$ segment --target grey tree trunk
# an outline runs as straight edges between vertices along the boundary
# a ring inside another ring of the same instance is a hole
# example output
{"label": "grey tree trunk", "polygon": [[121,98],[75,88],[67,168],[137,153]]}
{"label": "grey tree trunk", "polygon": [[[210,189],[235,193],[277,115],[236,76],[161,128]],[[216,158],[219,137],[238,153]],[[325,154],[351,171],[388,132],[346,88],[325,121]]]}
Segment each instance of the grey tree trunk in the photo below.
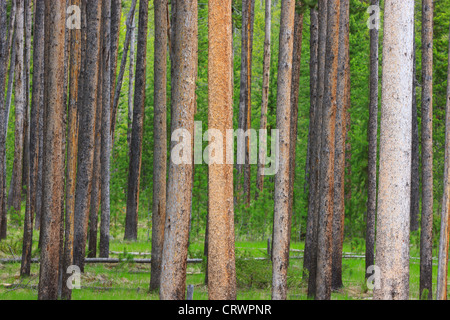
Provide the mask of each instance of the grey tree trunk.
{"label": "grey tree trunk", "polygon": [[322,142],[322,118],[323,111],[322,109],[324,93],[325,63],[327,31],[327,0],[319,0],[318,5],[319,36],[318,39],[318,67],[317,90],[316,113],[315,117],[316,139],[312,157],[314,169],[312,180],[314,182],[311,186],[308,216],[312,218],[310,240],[308,245],[305,249],[305,256],[309,254],[309,269],[308,296],[313,298],[316,294],[317,255],[319,208],[320,183],[319,170],[321,160],[320,153]]}
{"label": "grey tree trunk", "polygon": [[446,115],[446,134],[445,157],[444,184],[444,191],[442,208],[441,221],[440,241],[439,248],[439,255],[437,277],[437,290],[436,299],[441,300],[447,300],[447,295],[448,257],[450,229],[449,225],[450,209],[450,30],[449,33],[449,47],[448,70],[447,92]]}
{"label": "grey tree trunk", "polygon": [[111,0],[111,19],[110,32],[111,54],[111,59],[110,57],[111,65],[111,69],[110,76],[111,86],[110,90],[111,94],[111,99],[110,97],[111,105],[114,101],[114,97],[116,85],[117,69],[118,60],[119,52],[119,43],[121,22],[122,8],[122,0]]}
{"label": "grey tree trunk", "polygon": [[303,278],[308,280],[310,267],[313,241],[314,221],[314,207],[313,209],[315,194],[315,176],[316,165],[314,160],[313,162],[317,140],[317,132],[316,119],[317,110],[316,106],[317,96],[318,68],[318,13],[316,7],[310,9],[310,116],[309,139],[308,168],[309,166],[308,181],[309,188],[308,201],[308,211],[306,227],[305,245],[303,271]]}
{"label": "grey tree trunk", "polygon": [[414,5],[414,0],[390,0],[385,2],[383,49],[383,61],[381,119],[380,161],[379,189],[377,215],[376,254],[376,263],[381,272],[380,287],[374,289],[374,299],[380,300],[401,299],[409,299],[409,252],[411,160],[412,99]]}
{"label": "grey tree trunk", "polygon": [[101,258],[109,258],[109,252],[110,218],[110,167],[111,145],[111,134],[110,130],[111,112],[111,33],[110,29],[111,25],[111,3],[104,1],[102,11],[103,17],[102,19],[103,35],[102,64],[103,62],[102,79],[103,105],[102,109],[101,148],[101,213],[100,236],[100,244],[99,249]]}
{"label": "grey tree trunk", "polygon": [[291,106],[292,72],[294,37],[290,36],[294,34],[295,10],[295,0],[283,0],[281,4],[280,33],[278,76],[277,105],[277,128],[279,131],[279,170],[275,177],[274,217],[273,238],[273,254],[272,261],[273,269],[272,284],[272,300],[285,300],[287,297],[287,271],[289,263],[290,234],[291,224],[291,216],[289,210],[289,199],[290,163],[289,158],[290,154],[291,132]]}
{"label": "grey tree trunk", "polygon": [[332,244],[332,231],[334,208],[334,187],[335,139],[336,108],[338,65],[339,37],[340,3],[333,0],[329,0],[327,8],[328,23],[327,28],[325,73],[324,82],[324,92],[322,122],[322,141],[320,153],[319,207],[317,253],[316,296],[316,300],[327,300],[331,299]]}
{"label": "grey tree trunk", "polygon": [[23,170],[24,142],[24,135],[26,107],[26,78],[24,65],[25,61],[24,56],[24,0],[17,0],[16,30],[15,35],[16,50],[15,73],[15,88],[14,92],[15,102],[15,146],[14,155],[13,174],[11,180],[11,199],[10,203],[16,214],[20,214],[21,208],[22,180]]}
{"label": "grey tree trunk", "polygon": [[422,205],[421,231],[420,258],[420,296],[422,296],[424,290],[428,290],[428,299],[432,300],[432,260],[433,238],[433,0],[423,0],[422,3],[422,110],[421,114],[422,118]]}
{"label": "grey tree trunk", "polygon": [[[377,160],[378,138],[378,117],[379,83],[379,30],[373,27],[370,31],[370,70],[369,89],[370,93],[369,110],[369,118],[368,137],[369,141],[368,160],[368,193],[367,204],[366,227],[366,248],[365,259],[366,279],[372,274],[367,273],[368,268],[374,265],[375,247],[375,234],[376,212],[377,190]],[[372,0],[370,5],[379,6],[379,0]]]}
{"label": "grey tree trunk", "polygon": [[75,227],[73,263],[84,272],[84,263],[87,234],[87,230],[91,197],[94,155],[95,143],[95,129],[96,125],[95,121],[97,105],[97,96],[98,72],[100,37],[101,5],[101,1],[95,0],[89,0],[86,7],[87,22],[85,71],[83,83],[83,102],[80,111],[80,118],[78,148],[78,159],[75,198],[75,214],[74,223]]}
{"label": "grey tree trunk", "polygon": [[130,55],[129,72],[129,76],[128,99],[128,119],[127,142],[129,148],[131,144],[132,127],[133,115],[133,97],[134,79],[135,57],[135,31],[136,27],[135,23],[135,19],[133,19],[132,28],[131,40],[130,47]]}
{"label": "grey tree trunk", "polygon": [[130,147],[130,158],[128,184],[127,208],[125,226],[125,240],[137,240],[138,209],[139,205],[140,174],[141,170],[143,130],[145,106],[146,70],[147,37],[148,23],[148,1],[144,0],[140,2],[139,13],[139,21],[136,68],[135,91],[133,117],[133,122],[132,137]]}
{"label": "grey tree trunk", "polygon": [[[208,235],[208,291],[210,300],[236,300],[236,284],[234,216],[233,185],[233,164],[227,164],[225,152],[218,156],[213,154],[216,150],[210,146],[209,152],[210,160],[218,159],[219,163],[209,162],[208,185],[208,226],[209,230]],[[209,53],[208,68],[209,116],[208,124],[210,130],[219,130],[224,138],[219,143],[227,145],[231,142],[227,140],[227,130],[233,129],[233,97],[232,20],[232,0],[209,0]],[[214,135],[211,131],[209,141],[211,142]]]}
{"label": "grey tree trunk", "polygon": [[[262,96],[261,113],[260,130],[267,130],[267,116],[269,95],[270,75],[271,47],[271,24],[272,16],[271,12],[272,2],[271,0],[265,0],[265,37],[264,48],[263,71],[263,81]],[[258,197],[260,192],[262,192],[264,187],[264,172],[265,162],[267,154],[267,149],[265,151],[266,141],[260,141],[260,146],[262,146],[259,157],[257,176],[257,181],[256,200]]]}
{"label": "grey tree trunk", "polygon": [[168,5],[168,0],[155,2],[155,56],[154,60],[155,72],[155,91],[154,99],[155,103],[154,112],[154,151],[153,196],[152,225],[152,260],[150,290],[154,291],[160,288],[162,254],[164,241],[164,232],[166,212],[166,190],[167,168],[167,63],[168,23],[167,15]]}
{"label": "grey tree trunk", "polygon": [[44,148],[42,213],[41,240],[42,248],[40,262],[40,273],[38,291],[38,300],[56,300],[58,295],[58,288],[61,228],[61,200],[64,194],[64,165],[65,157],[63,153],[65,137],[65,123],[64,78],[65,32],[60,32],[65,29],[65,16],[66,7],[65,2],[45,0],[45,11],[46,15],[45,22],[46,45],[45,64],[45,103]]}
{"label": "grey tree trunk", "polygon": [[[161,277],[160,296],[162,300],[185,299],[186,277],[186,266],[189,235],[189,222],[192,198],[192,183],[193,165],[190,161],[193,147],[192,140],[184,141],[185,148],[182,153],[187,152],[188,163],[177,164],[172,160],[169,166],[169,178],[167,188],[167,196],[166,217]],[[197,0],[171,1],[175,7],[172,37],[173,64],[172,89],[172,122],[171,133],[178,129],[185,129],[193,138],[196,97],[195,91],[196,87],[198,48],[197,42],[198,28]],[[171,146],[172,151],[177,144],[173,140]]]}

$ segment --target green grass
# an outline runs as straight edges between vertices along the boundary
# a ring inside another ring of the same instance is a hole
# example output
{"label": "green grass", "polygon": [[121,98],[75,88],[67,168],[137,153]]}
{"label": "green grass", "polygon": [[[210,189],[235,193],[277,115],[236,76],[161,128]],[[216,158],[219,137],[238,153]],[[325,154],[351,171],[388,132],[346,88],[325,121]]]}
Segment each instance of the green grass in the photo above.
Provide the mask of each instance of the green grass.
{"label": "green grass", "polygon": [[[160,297],[157,292],[150,293],[148,289],[150,277],[150,265],[127,262],[117,264],[87,264],[81,279],[82,290],[73,290],[72,299],[77,300],[156,300]],[[267,242],[252,242],[236,241],[236,264],[238,291],[237,300],[267,300],[271,298],[271,282],[272,266],[270,260],[248,260],[252,257],[267,257]],[[20,264],[14,264],[0,265],[0,300],[37,300],[37,291],[39,268],[37,264],[32,265],[31,278],[21,279],[19,274]],[[332,294],[332,300],[349,300],[370,299],[372,294],[365,284],[365,259],[343,259],[343,276],[344,288]],[[291,259],[288,274],[288,300],[307,300],[307,283],[303,279],[303,259]],[[138,241],[134,242],[122,241],[123,235],[118,236],[110,242],[110,250],[118,253],[111,256],[117,257],[125,252],[151,253],[151,245],[145,232],[140,232]],[[188,264],[186,283],[195,285],[194,300],[208,300],[207,288],[204,284],[205,280],[205,264]],[[9,240],[0,242],[0,258],[21,257],[21,232],[19,227],[9,229]],[[419,299],[419,282],[420,266],[418,260],[411,260],[410,271],[410,299]],[[203,239],[191,239],[189,250],[189,258],[203,258]],[[344,252],[349,252],[360,255],[364,255],[364,247],[358,242],[344,243]],[[291,257],[298,257],[303,255],[304,243],[293,242],[291,246]],[[33,256],[38,257],[39,253],[37,249],[38,239],[34,238],[33,245]],[[416,247],[412,245],[411,256],[418,257],[418,251]],[[436,285],[437,266],[433,267],[434,289]]]}

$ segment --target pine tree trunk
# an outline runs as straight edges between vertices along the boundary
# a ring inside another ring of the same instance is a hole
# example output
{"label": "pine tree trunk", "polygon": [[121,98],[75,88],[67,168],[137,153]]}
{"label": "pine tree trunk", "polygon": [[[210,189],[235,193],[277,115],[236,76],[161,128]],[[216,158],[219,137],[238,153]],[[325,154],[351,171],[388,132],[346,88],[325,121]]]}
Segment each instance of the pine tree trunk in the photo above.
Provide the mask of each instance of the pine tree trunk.
{"label": "pine tree trunk", "polygon": [[61,217],[61,200],[64,194],[64,164],[65,156],[61,152],[64,146],[65,136],[65,127],[64,118],[65,114],[64,87],[64,78],[65,32],[61,32],[65,27],[66,4],[59,1],[45,0],[45,25],[46,43],[45,66],[45,106],[44,145],[43,192],[42,207],[43,211],[41,232],[42,240],[42,247],[40,263],[40,273],[38,293],[39,300],[56,300],[58,295],[59,262],[60,250],[60,231],[62,222]]}
{"label": "pine tree trunk", "polygon": [[147,37],[148,23],[148,1],[144,0],[140,2],[139,13],[139,21],[136,68],[135,93],[133,116],[133,122],[132,137],[130,147],[130,160],[129,167],[128,188],[127,207],[124,240],[137,240],[138,211],[139,203],[140,175],[141,170],[143,130],[145,107],[146,70]]}
{"label": "pine tree trunk", "polygon": [[[370,72],[369,89],[370,93],[369,110],[369,120],[368,137],[369,141],[368,176],[368,192],[367,205],[366,228],[366,247],[365,260],[366,278],[372,275],[366,272],[369,267],[374,265],[375,235],[376,206],[377,196],[377,159],[378,137],[378,111],[379,89],[379,48],[378,44],[379,38],[379,33],[378,29],[374,28],[370,30]],[[379,0],[372,0],[370,5],[379,6]]]}
{"label": "pine tree trunk", "polygon": [[[208,291],[210,300],[236,300],[236,270],[235,265],[233,181],[233,165],[227,163],[225,152],[218,156],[213,154],[213,149],[210,144],[209,182],[208,184],[209,216],[208,228],[212,231],[208,233]],[[233,72],[232,55],[232,0],[209,0],[209,57],[208,66],[209,118],[208,123],[210,130],[216,130],[220,131],[223,141],[214,141],[223,145],[223,150],[231,142],[227,140],[227,130],[233,129],[233,89],[232,76]],[[209,142],[216,135],[211,131]],[[213,163],[212,159],[217,159],[219,163]]]}
{"label": "pine tree trunk", "polygon": [[85,72],[83,83],[83,96],[82,107],[80,110],[80,118],[78,148],[78,159],[75,196],[74,241],[74,263],[84,272],[84,263],[90,205],[91,199],[90,195],[92,188],[95,141],[96,116],[97,104],[98,74],[100,36],[101,8],[101,1],[95,0],[89,0],[86,7],[87,21]]}
{"label": "pine tree trunk", "polygon": [[24,66],[25,61],[24,56],[24,0],[17,0],[16,30],[15,35],[16,50],[15,77],[15,88],[14,92],[15,102],[15,146],[14,155],[13,174],[11,180],[11,199],[10,203],[16,214],[20,214],[21,208],[22,181],[23,169],[24,143],[24,134],[26,107],[26,78]]}
{"label": "pine tree trunk", "polygon": [[[267,116],[269,95],[270,75],[271,47],[271,25],[272,13],[271,15],[272,0],[265,0],[265,37],[264,48],[263,71],[263,81],[262,96],[261,113],[260,130],[267,130]],[[265,162],[267,154],[267,150],[265,148],[267,144],[267,140],[262,140],[260,143],[260,153],[258,165],[257,177],[257,181],[256,200],[258,197],[260,192],[262,192],[264,187],[264,174]]]}
{"label": "pine tree trunk", "polygon": [[111,11],[112,7],[110,2],[104,0],[102,11],[103,16],[102,21],[103,34],[102,65],[102,94],[103,96],[101,138],[101,193],[101,212],[100,235],[100,244],[99,249],[101,258],[109,258],[109,252],[110,218],[110,167],[111,145],[111,134],[110,130],[111,112],[111,38]]}
{"label": "pine tree trunk", "polygon": [[316,107],[317,95],[318,71],[318,13],[316,8],[311,8],[310,11],[310,116],[309,139],[308,165],[309,169],[308,178],[309,191],[308,198],[308,211],[306,229],[305,245],[303,271],[303,278],[308,279],[309,275],[313,237],[314,223],[314,209],[313,207],[315,195],[315,172],[316,166],[315,161],[313,161],[315,152],[317,136],[316,115],[318,111]]}
{"label": "pine tree trunk", "polygon": [[116,85],[117,69],[119,50],[120,29],[121,25],[122,5],[122,0],[111,0],[111,19],[110,32],[111,54],[111,59],[110,57],[111,65],[110,79],[111,85],[110,89],[111,95],[111,99],[110,97],[111,105],[114,101],[114,97]]}
{"label": "pine tree trunk", "polygon": [[432,300],[432,260],[433,238],[433,0],[423,0],[422,3],[422,110],[421,114],[422,118],[422,205],[421,231],[420,260],[420,296],[422,296],[424,290],[428,290],[428,299]]}
{"label": "pine tree trunk", "polygon": [[273,255],[272,262],[273,266],[272,287],[272,300],[285,300],[287,297],[287,270],[289,263],[291,216],[289,212],[289,197],[290,163],[289,159],[290,153],[291,127],[291,102],[293,51],[295,22],[295,0],[283,0],[281,4],[280,43],[278,74],[277,107],[277,128],[279,132],[279,168],[278,172],[275,177],[274,220],[273,235]]}
{"label": "pine tree trunk", "polygon": [[[81,108],[81,98],[82,78],[81,73],[82,63],[82,48],[85,48],[85,30],[72,29],[70,32],[70,66],[69,89],[68,126],[67,159],[66,188],[66,201],[64,248],[64,254],[62,266],[62,287],[61,298],[67,300],[71,300],[71,290],[65,285],[70,275],[66,272],[68,267],[72,265],[73,259],[74,229],[74,216],[76,177],[76,171],[78,148],[79,111]],[[80,7],[82,12],[82,26],[85,27],[85,0],[71,0],[70,4],[75,5]]]}
{"label": "pine tree trunk", "polygon": [[[193,163],[187,163],[175,164],[173,157],[169,166],[169,178],[167,188],[167,204],[161,279],[160,296],[162,300],[185,299],[187,253],[189,237],[189,214],[191,209],[192,195],[191,191],[192,185]],[[173,30],[172,37],[173,64],[172,87],[172,123],[171,132],[182,129],[193,137],[196,93],[195,95],[197,72],[198,48],[197,44],[198,26],[197,0],[176,1],[171,4],[175,6],[174,17],[172,25]],[[188,159],[191,159],[192,152],[192,142],[184,141],[184,145],[188,145],[189,150],[182,150],[188,154]],[[171,145],[171,151],[177,144],[173,141]]]}
{"label": "pine tree trunk", "polygon": [[312,158],[314,169],[312,180],[309,204],[309,211],[308,216],[312,216],[310,240],[307,248],[305,246],[305,256],[309,254],[309,271],[308,296],[313,298],[316,294],[317,253],[318,245],[318,232],[319,210],[320,183],[319,172],[319,168],[321,160],[320,154],[322,142],[322,109],[324,92],[325,63],[327,31],[327,0],[319,0],[318,5],[319,36],[318,39],[318,66],[317,89],[317,93],[315,125],[315,133],[316,139]]}
{"label": "pine tree trunk", "polygon": [[127,144],[130,149],[131,143],[132,125],[133,117],[133,98],[134,78],[135,56],[135,30],[136,28],[135,23],[135,19],[133,19],[132,28],[131,40],[130,47],[130,56],[129,73],[129,77],[128,100],[128,121],[127,140]]}
{"label": "pine tree trunk", "polygon": [[342,257],[344,234],[345,206],[345,146],[347,131],[346,117],[349,106],[346,100],[348,87],[346,82],[347,76],[350,72],[348,63],[349,41],[349,0],[343,0],[341,3],[340,14],[338,68],[336,115],[335,142],[335,154],[334,209],[332,235],[332,290],[336,290],[343,287],[342,276]]}
{"label": "pine tree trunk", "polygon": [[414,5],[414,0],[404,0],[400,1],[390,0],[385,3],[383,50],[383,70],[381,115],[380,166],[377,218],[376,253],[376,264],[380,268],[381,276],[380,288],[374,288],[374,299],[409,299],[409,253],[411,158],[412,100]]}
{"label": "pine tree trunk", "polygon": [[164,232],[166,212],[167,148],[167,54],[168,32],[168,22],[167,17],[168,1],[166,0],[156,2],[154,11],[155,17],[155,56],[154,60],[155,72],[155,92],[154,99],[155,103],[154,114],[154,147],[153,199],[152,222],[152,260],[151,273],[150,290],[154,291],[160,288],[162,254],[164,241]]}
{"label": "pine tree trunk", "polygon": [[437,282],[437,292],[436,299],[441,300],[447,300],[447,290],[448,262],[449,254],[448,256],[450,232],[449,222],[450,212],[450,30],[449,32],[449,46],[448,71],[447,92],[446,115],[446,133],[445,156],[444,185],[444,192],[442,208],[439,251]]}
{"label": "pine tree trunk", "polygon": [[332,229],[334,209],[334,187],[335,139],[336,107],[338,63],[339,39],[340,3],[333,0],[329,0],[327,8],[327,23],[326,58],[324,84],[324,92],[322,122],[322,143],[320,153],[320,179],[318,228],[317,255],[316,294],[316,299],[321,300],[327,300],[331,299],[332,243]]}

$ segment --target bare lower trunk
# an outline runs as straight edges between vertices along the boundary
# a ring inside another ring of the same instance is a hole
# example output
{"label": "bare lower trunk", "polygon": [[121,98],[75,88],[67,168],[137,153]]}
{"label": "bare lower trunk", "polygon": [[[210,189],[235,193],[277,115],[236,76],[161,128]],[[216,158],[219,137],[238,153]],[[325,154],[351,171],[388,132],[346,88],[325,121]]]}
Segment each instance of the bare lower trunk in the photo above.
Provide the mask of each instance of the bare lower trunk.
{"label": "bare lower trunk", "polygon": [[133,125],[131,142],[130,147],[130,158],[128,184],[127,208],[124,240],[137,240],[138,209],[139,204],[140,175],[141,171],[143,130],[145,106],[146,70],[147,37],[148,23],[148,1],[144,0],[140,2],[139,15],[139,23],[136,66],[135,95],[133,117]]}
{"label": "bare lower trunk", "polygon": [[441,300],[447,300],[447,291],[448,259],[448,255],[450,232],[449,222],[450,212],[450,31],[449,33],[449,47],[448,70],[447,92],[446,115],[446,131],[445,160],[444,183],[444,191],[442,209],[440,238],[438,267],[437,284],[437,294],[436,299]]}
{"label": "bare lower trunk", "polygon": [[316,299],[321,300],[327,300],[331,299],[331,281],[332,253],[332,228],[334,208],[334,183],[335,141],[336,105],[339,39],[340,3],[333,0],[329,0],[327,8],[328,22],[327,29],[325,74],[324,81],[324,91],[322,125],[322,143],[320,153],[320,174],[319,205],[317,255],[316,294]]}
{"label": "bare lower trunk", "polygon": [[[369,141],[368,176],[368,192],[367,205],[366,228],[366,239],[365,268],[367,273],[368,268],[374,264],[376,210],[377,190],[377,159],[378,137],[378,110],[379,88],[379,50],[378,45],[379,37],[379,33],[378,29],[374,28],[370,30],[370,73],[369,88],[370,92],[369,113],[369,120],[368,137]],[[378,6],[380,0],[372,0],[371,5]],[[366,273],[366,278],[372,274]]]}
{"label": "bare lower trunk", "polygon": [[[210,231],[208,235],[208,292],[210,300],[236,300],[236,272],[235,268],[234,225],[233,180],[233,164],[227,164],[226,155],[223,153],[217,157],[219,163],[209,163],[209,179],[208,196],[209,202],[208,227]],[[219,130],[222,136],[222,141],[215,141],[226,146],[229,142],[226,138],[226,132],[233,128],[233,90],[232,75],[233,71],[232,56],[232,0],[209,0],[209,63],[208,68],[209,78],[208,82],[209,100],[209,117],[208,124],[210,129]],[[213,149],[210,144],[210,161],[215,157]],[[214,135],[209,136],[211,142]]]}
{"label": "bare lower trunk", "polygon": [[160,288],[161,270],[161,265],[164,237],[164,231],[166,212],[166,190],[167,168],[167,85],[167,54],[168,32],[168,22],[166,13],[168,6],[167,0],[163,0],[155,3],[155,43],[155,86],[154,137],[154,153],[153,198],[152,223],[152,260],[150,290],[156,290]]}
{"label": "bare lower trunk", "polygon": [[65,74],[64,76],[65,32],[60,31],[65,29],[65,2],[45,0],[45,7],[46,16],[45,21],[46,46],[45,65],[45,106],[44,145],[43,192],[42,206],[43,210],[41,233],[42,238],[41,242],[42,246],[40,264],[40,273],[38,293],[39,300],[56,300],[58,295],[58,289],[61,223],[61,200],[64,194],[64,163],[65,157],[62,151],[64,147],[65,131],[64,117],[65,115],[64,86]]}
{"label": "bare lower trunk", "polygon": [[410,0],[395,1],[391,0],[385,3],[385,12],[383,46],[383,70],[381,115],[380,166],[378,205],[377,211],[376,262],[381,271],[380,287],[374,289],[374,299],[409,299],[409,253],[411,159],[411,142],[412,112],[411,108],[412,94],[414,1]]}
{"label": "bare lower trunk", "polygon": [[287,297],[287,271],[289,263],[289,257],[291,220],[291,216],[289,210],[289,196],[290,164],[289,157],[290,153],[291,129],[291,100],[292,70],[294,38],[290,35],[294,35],[295,9],[295,0],[283,0],[281,9],[280,44],[278,74],[277,109],[277,127],[280,139],[279,144],[279,170],[275,177],[275,184],[273,242],[273,253],[272,262],[273,266],[272,287],[272,300],[285,300]]}
{"label": "bare lower trunk", "polygon": [[[161,279],[160,296],[161,300],[185,299],[187,253],[189,237],[189,219],[191,207],[192,195],[191,191],[192,187],[193,164],[191,162],[193,129],[194,131],[194,117],[196,96],[195,92],[196,86],[195,81],[197,73],[197,38],[198,32],[197,21],[197,0],[176,1],[171,3],[176,6],[172,35],[173,65],[172,90],[172,132],[178,129],[183,129],[192,136],[183,141],[183,154],[187,154],[186,161],[179,164],[172,159],[169,166],[169,177],[167,189],[167,204]],[[171,145],[171,151],[177,144],[173,141]]]}
{"label": "bare lower trunk", "polygon": [[422,113],[422,206],[420,258],[420,297],[425,289],[428,291],[427,299],[432,300],[432,260],[433,238],[433,6],[433,0],[423,0],[422,3]]}
{"label": "bare lower trunk", "polygon": [[340,16],[338,66],[337,91],[335,141],[335,163],[334,198],[334,209],[332,233],[332,281],[331,285],[333,290],[343,287],[342,276],[342,257],[344,234],[345,206],[345,145],[347,134],[347,128],[346,117],[349,106],[346,99],[348,95],[347,77],[350,73],[350,69],[348,64],[349,42],[349,0],[341,0]]}
{"label": "bare lower trunk", "polygon": [[87,3],[87,21],[85,75],[83,83],[83,99],[82,108],[80,111],[80,119],[78,149],[78,155],[77,176],[75,198],[75,214],[74,223],[75,227],[74,246],[74,263],[84,272],[84,263],[90,203],[90,195],[92,188],[92,183],[95,141],[95,119],[97,104],[98,66],[99,60],[101,5],[101,1],[95,0],[89,0]]}

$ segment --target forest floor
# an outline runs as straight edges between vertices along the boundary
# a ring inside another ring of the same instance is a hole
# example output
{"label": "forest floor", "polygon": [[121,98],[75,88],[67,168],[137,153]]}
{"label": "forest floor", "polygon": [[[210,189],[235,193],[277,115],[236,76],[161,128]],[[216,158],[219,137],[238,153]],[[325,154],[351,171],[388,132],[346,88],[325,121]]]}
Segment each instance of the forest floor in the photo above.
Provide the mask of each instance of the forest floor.
{"label": "forest floor", "polygon": [[[137,242],[127,242],[116,239],[111,240],[111,257],[122,258],[128,261],[115,264],[86,264],[85,272],[81,277],[81,290],[73,290],[72,300],[156,300],[160,298],[157,292],[149,293],[150,264],[133,263],[133,258],[150,258],[148,254],[151,250],[151,242],[146,240],[148,236],[143,230]],[[237,300],[269,300],[271,296],[271,263],[269,259],[263,260],[255,260],[250,258],[267,258],[267,242],[236,241],[236,264],[238,291]],[[36,300],[39,271],[39,264],[32,264],[31,278],[20,278],[20,264],[15,264],[0,264],[0,300]],[[365,262],[363,258],[344,258],[342,267],[344,287],[340,290],[332,293],[332,300],[363,300],[372,298],[372,291],[368,290],[364,276]],[[288,300],[307,300],[307,282],[303,280],[303,260],[299,257],[303,256],[304,242],[293,242],[291,246],[291,258],[288,273]],[[208,300],[208,293],[205,284],[205,272],[206,262],[195,264],[188,264],[187,271],[187,284],[195,285],[194,300]],[[6,259],[17,258],[21,256],[21,239],[20,230],[10,229],[8,240],[0,242],[0,259]],[[418,260],[411,259],[410,272],[410,299],[419,299],[419,281],[420,265]],[[189,258],[203,258],[203,241],[192,239],[189,249]],[[364,250],[346,243],[343,251],[354,256],[364,256]],[[38,258],[39,252],[37,248],[38,240],[34,239],[33,244],[33,256]],[[435,288],[437,271],[436,262],[434,262],[433,275],[433,287]],[[418,257],[416,249],[412,247],[411,256]],[[130,253],[141,253],[135,257]]]}

